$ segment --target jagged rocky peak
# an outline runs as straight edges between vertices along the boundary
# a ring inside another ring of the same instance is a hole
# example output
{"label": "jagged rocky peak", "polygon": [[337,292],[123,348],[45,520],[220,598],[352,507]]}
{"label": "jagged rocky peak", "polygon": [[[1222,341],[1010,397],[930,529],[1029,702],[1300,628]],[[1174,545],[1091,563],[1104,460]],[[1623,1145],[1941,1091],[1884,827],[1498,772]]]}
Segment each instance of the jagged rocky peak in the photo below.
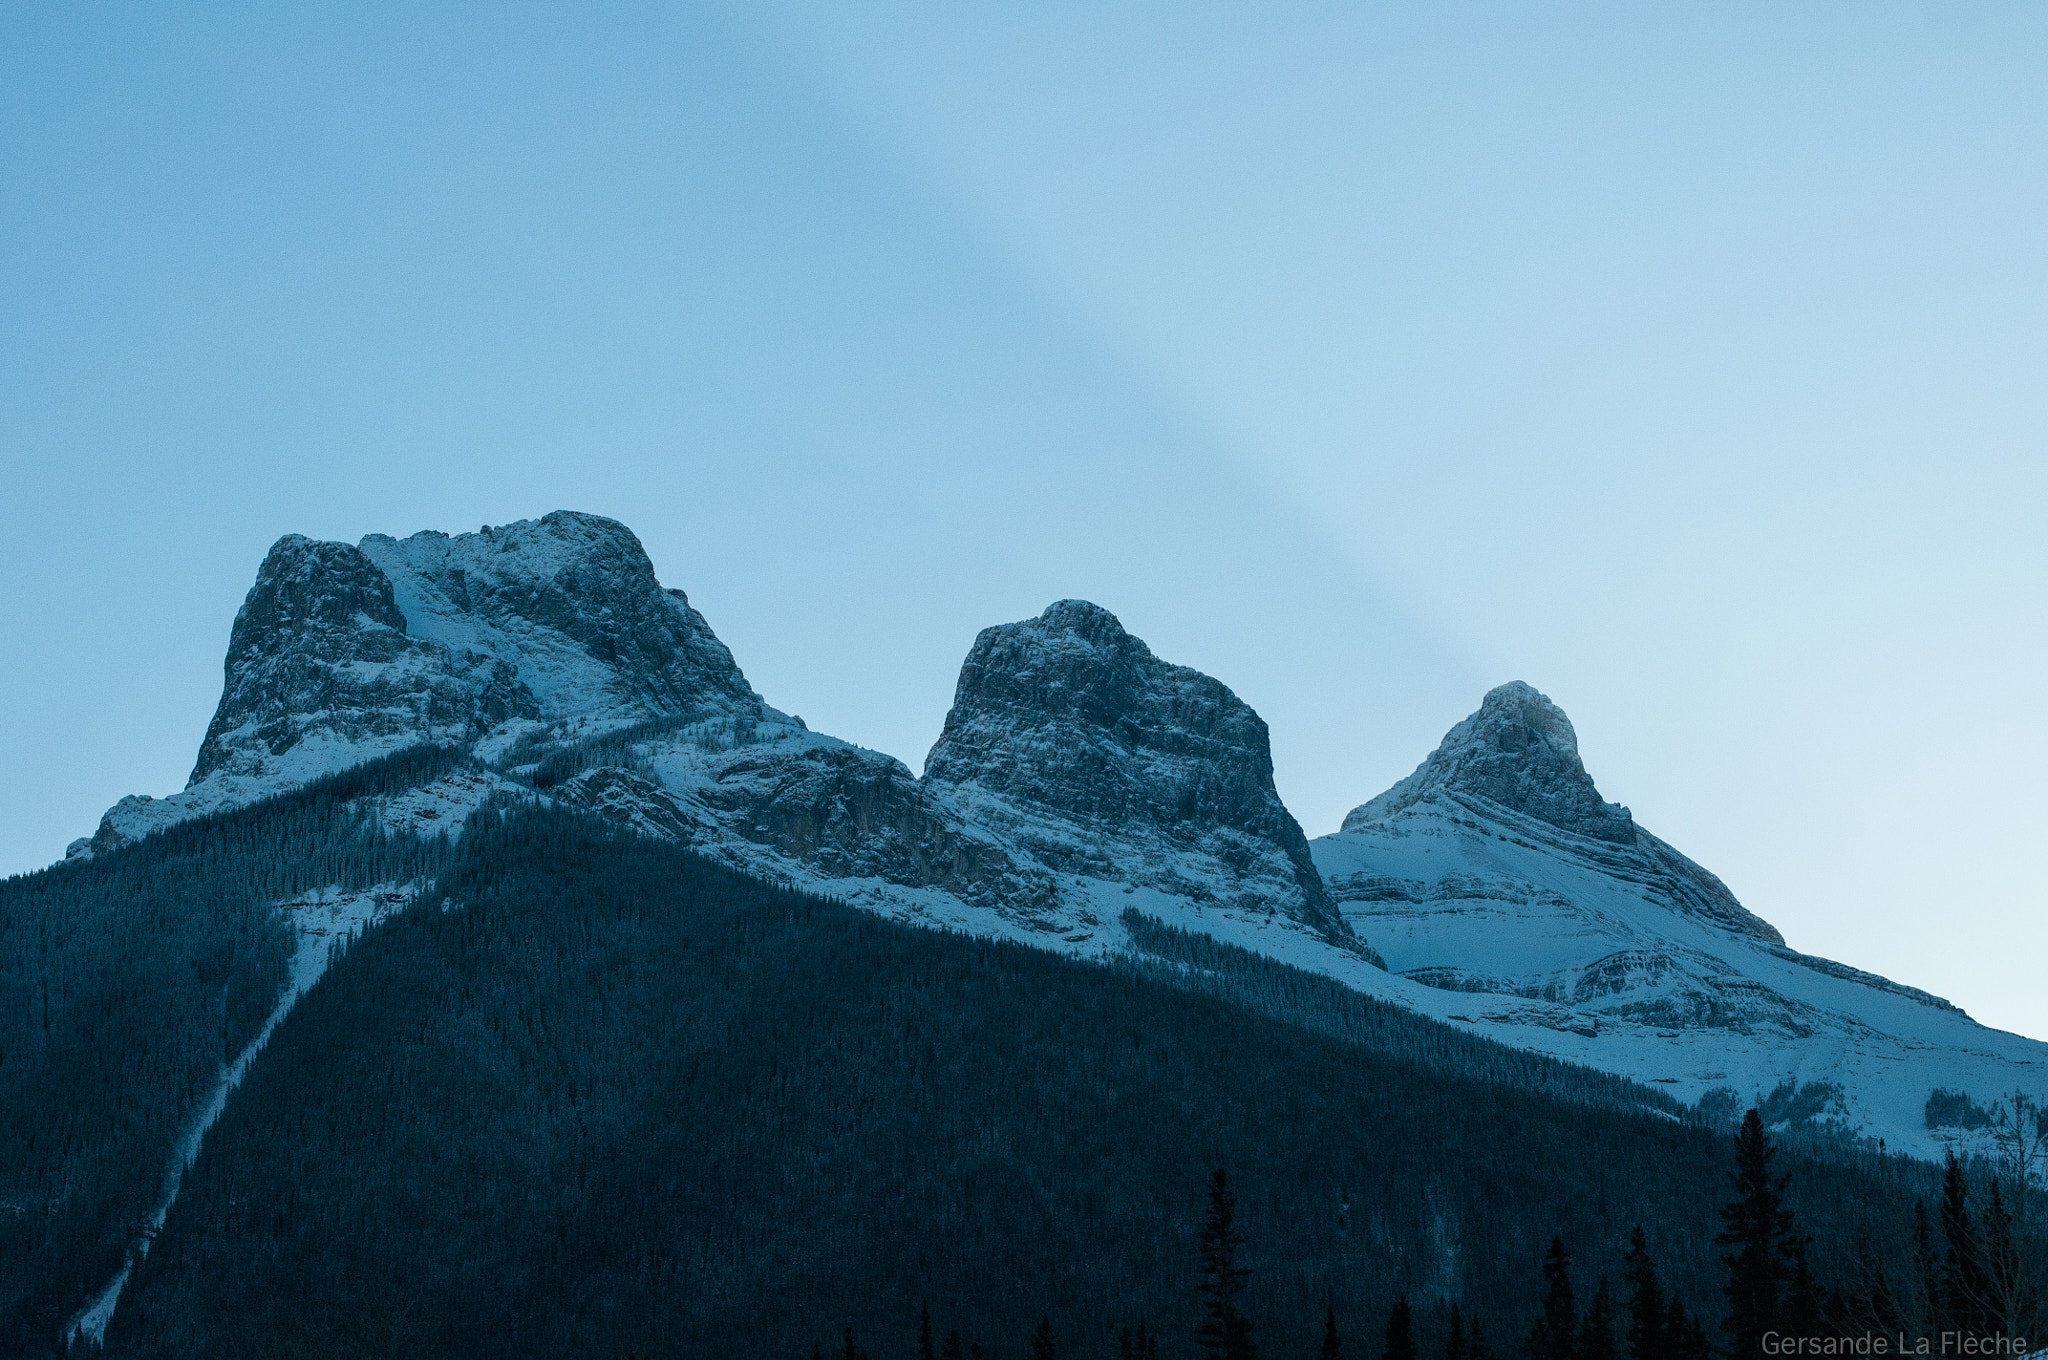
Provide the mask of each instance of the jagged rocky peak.
{"label": "jagged rocky peak", "polygon": [[232,627],[223,692],[185,791],[164,800],[132,795],[111,809],[92,841],[74,843],[71,853],[110,848],[195,814],[243,803],[421,741],[468,743],[562,720],[605,728],[652,718],[759,719],[764,707],[728,651],[680,591],[663,590],[640,542],[623,524],[595,515],[558,511],[540,518],[455,536],[429,531],[401,540],[373,533],[356,546],[287,534],[271,548]]}
{"label": "jagged rocky peak", "polygon": [[1395,815],[1439,790],[1481,796],[1521,814],[1583,836],[1628,847],[1636,843],[1636,828],[1628,808],[1604,801],[1580,759],[1576,734],[1564,711],[1527,683],[1517,681],[1498,686],[1485,696],[1479,710],[1452,728],[1435,751],[1411,775],[1347,815],[1342,828],[1348,832]]}
{"label": "jagged rocky peak", "polygon": [[1224,684],[1200,672],[1161,661],[1108,611],[1083,600],[1062,600],[1030,620],[983,629],[963,664],[952,708],[925,765],[924,783],[953,795],[968,814],[1022,839],[1034,856],[1054,870],[1100,878],[1178,876],[1177,889],[1201,878],[1197,865],[1215,866],[1218,895],[1246,902],[1262,897],[1317,928],[1348,935],[1310,859],[1306,838],[1275,790],[1266,723]]}
{"label": "jagged rocky peak", "polygon": [[[371,534],[357,547],[288,536],[272,548],[234,625],[222,700],[202,746],[194,781],[216,773],[305,775],[298,764],[333,767],[335,746],[362,749],[357,759],[419,740],[471,741],[511,719],[629,721],[670,715],[690,719],[758,715],[761,704],[727,650],[680,594],[664,591],[635,535],[614,520],[557,511],[542,518],[452,537],[432,530],[401,540]],[[308,745],[303,762],[290,756]]]}

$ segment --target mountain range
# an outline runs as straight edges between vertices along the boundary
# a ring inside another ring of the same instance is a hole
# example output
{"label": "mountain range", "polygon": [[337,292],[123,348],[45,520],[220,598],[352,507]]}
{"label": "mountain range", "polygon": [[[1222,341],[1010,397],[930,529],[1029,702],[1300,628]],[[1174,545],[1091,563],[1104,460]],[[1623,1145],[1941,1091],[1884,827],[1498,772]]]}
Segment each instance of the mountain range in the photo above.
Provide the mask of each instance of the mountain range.
{"label": "mountain range", "polygon": [[[1208,935],[1490,1039],[1651,1084],[1711,1113],[1760,1103],[1778,1125],[1930,1156],[1963,1135],[1941,1112],[2048,1084],[2048,1045],[1981,1026],[1945,999],[1792,948],[1718,879],[1605,799],[1580,760],[1573,724],[1550,699],[1519,681],[1493,689],[1408,778],[1356,807],[1335,833],[1310,840],[1276,792],[1266,723],[1221,681],[1159,658],[1108,611],[1079,599],[1055,602],[1036,618],[983,629],[967,655],[941,733],[916,776],[901,760],[817,732],[766,702],[682,591],[663,588],[635,535],[601,516],[559,512],[461,535],[368,536],[356,545],[285,536],[268,553],[231,631],[222,696],[184,791],[121,799],[66,857],[86,861],[198,816],[252,804],[382,756],[429,744],[466,751],[473,762],[369,799],[384,825],[458,836],[476,808],[507,796],[590,810],[755,877],[824,894],[897,920],[1104,960],[1133,953],[1133,919]],[[396,886],[294,911],[303,932],[344,930],[404,899]],[[318,975],[318,940],[308,933],[301,982]]]}

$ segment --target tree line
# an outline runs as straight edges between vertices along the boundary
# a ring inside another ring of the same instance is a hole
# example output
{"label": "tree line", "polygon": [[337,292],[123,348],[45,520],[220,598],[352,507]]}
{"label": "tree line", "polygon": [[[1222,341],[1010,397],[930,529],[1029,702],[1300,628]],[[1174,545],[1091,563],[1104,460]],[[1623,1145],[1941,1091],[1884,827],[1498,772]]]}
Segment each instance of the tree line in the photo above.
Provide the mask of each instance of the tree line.
{"label": "tree line", "polygon": [[[1944,1162],[1938,1211],[1940,1243],[1931,1235],[1925,1199],[1912,1202],[1910,1259],[1882,1264],[1860,1236],[1854,1278],[1839,1285],[1823,1285],[1810,1266],[1811,1239],[1784,1198],[1790,1176],[1773,1171],[1778,1154],[1755,1106],[1747,1112],[1734,1141],[1733,1197],[1718,1208],[1722,1316],[1715,1327],[1667,1288],[1640,1224],[1634,1226],[1622,1262],[1620,1297],[1603,1274],[1583,1308],[1566,1242],[1554,1234],[1541,1258],[1542,1303],[1509,1350],[1517,1360],[1681,1360],[1784,1355],[2026,1356],[2041,1348],[2044,1288],[2042,1245],[2024,1224],[2033,1160],[2043,1143],[2038,1108],[2022,1093],[2009,1098],[2005,1157],[1983,1179],[1987,1200],[1979,1212],[1971,1208],[1972,1176],[1952,1152]],[[1204,1360],[1260,1360],[1257,1330],[1241,1299],[1251,1276],[1229,1177],[1219,1168],[1209,1180],[1206,1214],[1191,1261],[1195,1351]],[[1348,1344],[1334,1304],[1326,1305],[1317,1360],[1423,1360],[1415,1310],[1405,1292],[1389,1308],[1376,1348]],[[1499,1360],[1478,1311],[1450,1302],[1435,1352],[1443,1360]],[[928,1303],[921,1306],[915,1360],[981,1360],[993,1354],[953,1329],[935,1356]],[[1158,1336],[1142,1321],[1119,1329],[1116,1360],[1159,1360]],[[1024,1348],[1031,1360],[1060,1360],[1060,1344],[1049,1314],[1041,1315]],[[847,1323],[835,1360],[871,1360]],[[826,1360],[822,1345],[813,1344],[812,1360]],[[1107,1354],[1083,1343],[1076,1354]]]}

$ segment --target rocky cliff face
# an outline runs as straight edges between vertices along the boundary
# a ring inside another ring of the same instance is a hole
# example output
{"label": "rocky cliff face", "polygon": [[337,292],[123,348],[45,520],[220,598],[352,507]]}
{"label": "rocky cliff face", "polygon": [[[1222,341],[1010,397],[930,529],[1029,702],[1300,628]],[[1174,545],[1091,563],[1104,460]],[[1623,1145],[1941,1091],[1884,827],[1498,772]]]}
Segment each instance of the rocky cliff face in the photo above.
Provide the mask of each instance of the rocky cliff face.
{"label": "rocky cliff face", "polygon": [[924,779],[972,824],[1019,848],[1055,873],[1131,883],[1251,909],[1273,909],[1334,936],[1348,935],[1310,858],[1306,837],[1275,791],[1267,725],[1217,679],[1158,659],[1109,612],[1085,601],[1056,602],[1036,619],[982,630],[962,668],[952,709],[926,763]]}

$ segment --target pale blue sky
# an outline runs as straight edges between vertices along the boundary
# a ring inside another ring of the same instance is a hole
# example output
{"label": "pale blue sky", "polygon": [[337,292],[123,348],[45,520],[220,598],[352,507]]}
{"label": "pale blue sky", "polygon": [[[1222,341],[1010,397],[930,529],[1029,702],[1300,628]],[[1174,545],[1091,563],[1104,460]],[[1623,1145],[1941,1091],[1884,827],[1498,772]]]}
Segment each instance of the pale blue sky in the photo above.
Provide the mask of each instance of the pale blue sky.
{"label": "pale blue sky", "polygon": [[771,702],[919,766],[974,631],[1076,594],[1109,606],[1164,656],[1218,674],[1269,719],[1282,791],[1312,835],[1409,770],[1492,683],[1525,678],[1565,705],[1604,792],[1717,873],[1795,944],[1943,992],[1984,1020],[2048,1038],[2041,843],[2048,492],[2048,12],[2021,5],[769,5],[8,7],[0,16],[0,629],[11,642],[0,676],[0,870],[44,864],[123,793],[180,787],[215,699],[231,616],[274,537],[471,528],[568,506],[617,516],[639,531],[666,582],[686,588]]}

